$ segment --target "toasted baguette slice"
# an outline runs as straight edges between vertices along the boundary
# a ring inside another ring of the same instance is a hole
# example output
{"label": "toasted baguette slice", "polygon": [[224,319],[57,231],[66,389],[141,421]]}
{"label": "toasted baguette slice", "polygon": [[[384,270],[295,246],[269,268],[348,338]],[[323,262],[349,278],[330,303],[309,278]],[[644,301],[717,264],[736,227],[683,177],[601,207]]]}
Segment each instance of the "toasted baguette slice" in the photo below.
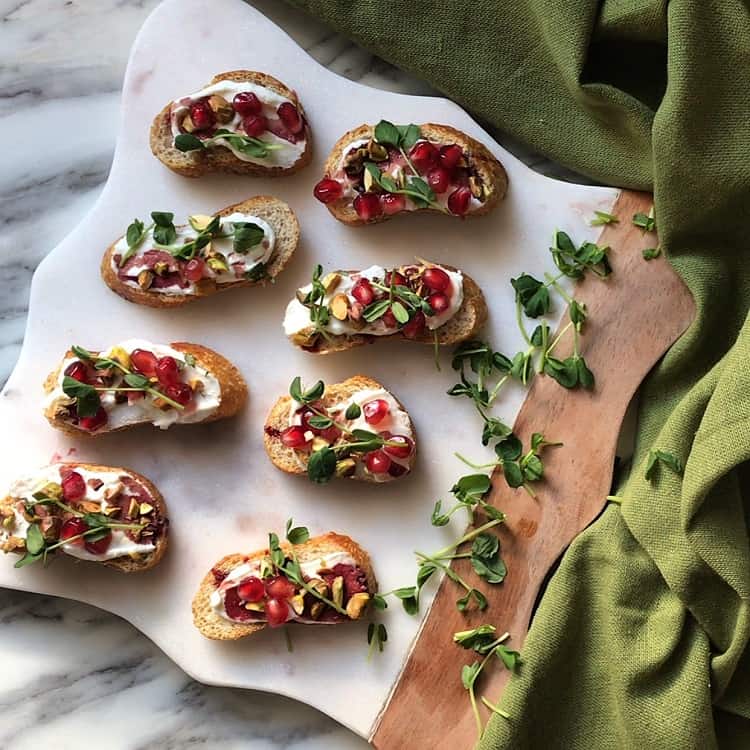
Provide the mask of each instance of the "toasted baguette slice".
{"label": "toasted baguette slice", "polygon": [[[178,174],[189,177],[198,177],[214,172],[223,172],[265,177],[285,175],[295,173],[307,165],[312,159],[310,131],[302,106],[295,92],[280,81],[266,73],[244,70],[236,70],[215,75],[208,85],[214,84],[223,80],[251,83],[266,88],[287,99],[295,106],[304,120],[304,130],[305,142],[304,149],[294,163],[289,166],[280,166],[245,161],[238,158],[228,149],[223,147],[214,147],[203,150],[183,152],[175,148],[170,118],[173,102],[168,103],[155,118],[150,128],[150,146],[153,154],[167,167]],[[261,141],[267,138],[262,134]]]}
{"label": "toasted baguette slice", "polygon": [[291,258],[298,244],[300,234],[298,220],[289,206],[284,202],[272,196],[257,196],[223,209],[216,215],[223,217],[238,212],[249,214],[263,220],[273,228],[275,237],[275,245],[273,253],[266,267],[264,276],[257,280],[241,279],[231,282],[218,284],[212,279],[204,279],[194,286],[194,290],[188,294],[181,294],[170,293],[169,289],[141,289],[120,278],[114,258],[116,244],[123,238],[118,238],[105,252],[101,266],[101,275],[106,284],[120,296],[134,303],[160,308],[181,306],[202,297],[210,296],[218,292],[249,286],[264,286],[275,279]]}
{"label": "toasted baguette slice", "polygon": [[[218,405],[208,408],[204,417],[197,419],[189,418],[191,423],[206,423],[233,416],[241,410],[247,399],[247,386],[238,369],[228,360],[216,352],[201,345],[184,342],[177,342],[167,345],[178,354],[194,358],[199,380],[202,376],[205,384],[211,381],[202,373],[206,372],[217,381],[219,386]],[[109,426],[109,418],[103,426],[88,430],[78,425],[69,417],[67,408],[73,400],[60,391],[59,386],[62,381],[62,370],[65,362],[78,356],[70,349],[66,354],[59,366],[49,374],[44,384],[44,390],[47,395],[44,414],[51,425],[71,436],[94,437],[131,428],[141,424],[148,424],[153,421],[147,416],[137,419],[138,411],[134,410],[134,421],[115,427]],[[145,346],[139,348],[154,347],[157,356],[162,356],[158,350],[164,346],[142,342]],[[91,352],[94,358],[101,356],[102,352]],[[201,393],[197,390],[194,398],[201,398]],[[189,414],[178,409],[178,413]],[[175,421],[180,424],[185,422]]]}
{"label": "toasted baguette slice", "polygon": [[[364,375],[356,375],[340,383],[326,386],[323,397],[314,405],[323,412],[342,404],[363,391],[377,391],[367,401],[382,398],[391,399],[403,415],[403,427],[413,445],[410,455],[404,459],[391,461],[405,468],[403,472],[394,476],[390,474],[375,475],[365,469],[364,462],[365,454],[353,454],[347,459],[338,461],[336,476],[355,480],[379,483],[407,475],[412,470],[416,455],[416,437],[413,423],[402,403],[380,383]],[[293,402],[290,396],[286,395],[278,399],[270,411],[264,426],[264,446],[269,457],[275,466],[286,473],[298,475],[306,474],[310,451],[287,447],[282,443],[281,433],[290,426],[290,412]],[[391,431],[391,416],[390,412],[379,425],[373,427],[362,423],[362,417],[354,427],[377,432]],[[343,413],[333,414],[338,422],[347,422]],[[313,442],[310,447],[313,451],[325,445],[317,445]],[[342,435],[337,444],[345,442]]]}
{"label": "toasted baguette slice", "polygon": [[[480,216],[489,213],[504,197],[507,191],[508,177],[502,165],[482,143],[453,127],[439,124],[427,123],[419,126],[421,138],[438,146],[456,144],[463,148],[467,160],[469,172],[479,180],[484,188],[482,203],[473,206],[461,218]],[[363,124],[345,134],[337,141],[325,163],[325,177],[333,177],[339,172],[345,149],[354,142],[373,138],[375,126]],[[396,215],[412,213],[406,210],[391,214],[383,213],[367,221],[360,218],[354,208],[353,203],[354,196],[349,195],[326,204],[329,211],[337,220],[352,226],[358,226],[384,221]],[[453,216],[450,211],[442,211],[436,208],[429,207],[417,209],[418,212],[428,211]],[[441,196],[446,199],[450,191]]]}
{"label": "toasted baguette slice", "polygon": [[[0,501],[0,516],[4,519],[15,518],[15,506],[19,499],[33,502],[30,492],[32,485],[49,488],[49,481],[56,485],[59,493],[61,478],[73,471],[80,473],[86,478],[99,478],[119,483],[128,482],[117,494],[108,495],[105,505],[125,507],[129,498],[134,499],[134,514],[124,519],[122,510],[108,517],[115,523],[136,523],[144,526],[136,543],[154,546],[150,551],[136,551],[106,560],[94,560],[88,561],[114,568],[124,573],[137,573],[151,569],[161,560],[167,549],[169,523],[165,501],[156,486],[144,476],[130,469],[77,462],[62,462],[44,468],[38,476],[16,483],[8,495]],[[8,530],[4,524],[0,531],[0,548],[5,552],[26,554],[25,537],[14,536],[12,523]],[[101,500],[93,500],[91,496],[93,488],[86,482],[86,494],[77,501],[66,499],[66,504],[81,512],[90,512],[94,507],[84,507],[81,503],[101,504]],[[62,511],[53,506],[40,506],[43,512],[48,508],[62,516]],[[57,522],[57,536],[47,544],[59,541],[59,522]],[[116,501],[124,493],[125,504],[121,505]],[[72,556],[58,550],[59,555]],[[46,522],[42,517],[41,524]]]}
{"label": "toasted baguette slice", "polygon": [[[464,296],[462,304],[454,316],[436,330],[438,345],[451,346],[476,337],[488,318],[488,309],[483,293],[475,281],[462,271]],[[435,345],[435,331],[426,330],[420,335],[407,337],[400,330],[386,336],[376,336],[369,334],[357,334],[319,336],[311,347],[298,342],[291,337],[293,343],[308,352],[316,354],[328,354],[351,349],[358,346],[373,343],[378,340],[395,338],[406,341],[431,345]],[[442,263],[441,268],[452,271],[458,269]]]}
{"label": "toasted baguette slice", "polygon": [[[217,581],[224,577],[241,564],[254,561],[258,561],[269,554],[269,549],[263,549],[249,555],[239,554],[228,555],[217,562],[203,579],[192,603],[193,622],[203,635],[214,640],[236,640],[260,631],[266,627],[266,622],[238,622],[227,620],[215,612],[210,603],[211,595],[218,587]],[[371,597],[377,590],[377,583],[368,554],[350,537],[333,532],[312,538],[303,544],[293,546],[300,564],[339,552],[347,554],[366,575],[368,591]],[[292,548],[290,544],[282,543],[281,548],[287,555]]]}

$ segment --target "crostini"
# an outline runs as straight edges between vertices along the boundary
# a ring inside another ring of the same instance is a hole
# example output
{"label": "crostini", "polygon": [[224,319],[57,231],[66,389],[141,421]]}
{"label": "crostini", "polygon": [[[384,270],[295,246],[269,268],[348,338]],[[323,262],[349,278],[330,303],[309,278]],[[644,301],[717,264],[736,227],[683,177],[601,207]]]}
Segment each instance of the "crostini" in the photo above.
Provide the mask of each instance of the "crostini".
{"label": "crostini", "polygon": [[109,247],[102,260],[101,273],[106,284],[115,292],[129,301],[153,307],[173,307],[222,291],[245,286],[266,284],[277,276],[293,255],[299,240],[299,225],[295,215],[286,203],[271,196],[258,196],[223,209],[214,216],[199,215],[189,216],[187,225],[175,226],[173,213],[153,212],[149,226],[137,218],[129,227],[126,234]]}
{"label": "crostini", "polygon": [[44,414],[52,426],[71,435],[98,435],[127,429],[140,424],[151,424],[165,430],[173,424],[204,423],[235,415],[247,400],[247,387],[237,368],[221,355],[203,346],[189,343],[156,344],[132,338],[100,352],[92,352],[75,345],[66,353],[59,367],[48,376],[44,388],[46,394]]}
{"label": "crostini", "polygon": [[335,476],[373,482],[388,482],[411,472],[416,455],[416,442],[413,424],[402,404],[376,380],[359,375],[326,387],[321,380],[309,389],[304,389],[298,376],[291,384],[288,395],[279,399],[268,414],[264,429],[264,446],[275,467],[292,474],[307,474],[311,481],[323,483]]}
{"label": "crostini", "polygon": [[16,481],[5,498],[0,501],[0,550],[23,555],[14,565],[18,568],[40,561],[46,563],[60,553],[82,560],[101,563],[125,573],[141,572],[150,569],[160,561],[166,551],[168,534],[167,510],[162,495],[148,479],[129,469],[82,463],[55,463],[30,476]]}
{"label": "crostini", "polygon": [[483,215],[492,210],[505,195],[507,188],[507,175],[501,164],[482,143],[452,127],[429,123],[421,125],[395,125],[382,119],[376,126],[364,124],[342,136],[334,146],[325,164],[325,175],[314,187],[314,196],[325,205],[336,219],[350,225],[362,225],[386,220],[397,214],[419,211],[429,211],[463,218]]}
{"label": "crostini", "polygon": [[297,94],[280,81],[265,73],[243,70],[217,74],[207,86],[196,92],[180,97],[166,105],[153,121],[150,133],[150,144],[153,154],[171,170],[184,176],[197,177],[213,172],[229,172],[247,175],[268,176],[291,174],[306,166],[312,158],[309,126]]}
{"label": "crostini", "polygon": [[267,626],[278,627],[288,623],[312,625],[333,625],[362,618],[378,588],[368,554],[348,536],[330,532],[296,544],[280,543],[275,533],[270,535],[269,548],[247,555],[234,553],[219,560],[204,578],[193,601],[192,608],[194,624],[204,636],[217,640],[235,640],[258,632]]}
{"label": "crostini", "polygon": [[483,294],[474,280],[460,271],[448,266],[421,261],[391,269],[375,266],[359,271],[336,271],[323,275],[321,265],[315,268],[311,284],[299,289],[287,306],[283,326],[285,333],[292,343],[308,352],[322,354],[349,349],[389,335],[422,343],[451,345],[472,338],[486,321],[487,307]]}

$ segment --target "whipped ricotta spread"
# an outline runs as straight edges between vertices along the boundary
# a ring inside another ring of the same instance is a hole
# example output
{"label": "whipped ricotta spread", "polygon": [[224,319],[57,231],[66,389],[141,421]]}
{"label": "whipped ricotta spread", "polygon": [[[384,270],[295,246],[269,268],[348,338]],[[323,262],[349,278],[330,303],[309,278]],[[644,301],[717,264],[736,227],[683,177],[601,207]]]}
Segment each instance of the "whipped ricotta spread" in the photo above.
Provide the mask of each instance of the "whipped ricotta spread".
{"label": "whipped ricotta spread", "polygon": [[[452,281],[449,299],[450,305],[441,313],[426,317],[426,327],[430,330],[434,330],[442,326],[455,315],[463,303],[463,277],[461,271],[452,271],[437,265],[435,267],[443,269]],[[350,304],[356,302],[351,291],[358,278],[365,278],[369,280],[378,279],[382,282],[387,270],[381,266],[374,265],[355,274],[339,271],[341,282],[318,303],[328,306],[336,295],[346,294]],[[355,327],[347,320],[338,320],[331,314],[326,329],[330,334],[337,335],[364,334],[376,336],[386,336],[395,333],[399,328],[390,326],[381,318],[363,327]],[[311,327],[310,309],[301,303],[296,295],[287,305],[283,325],[286,336],[290,337]],[[299,289],[299,294],[306,295],[312,288],[312,284]]]}
{"label": "whipped ricotta spread", "polygon": [[[292,101],[269,88],[249,82],[222,80],[205,87],[197,92],[179,98],[172,102],[170,118],[170,125],[173,136],[181,135],[180,124],[189,110],[190,103],[196,100],[214,95],[221,96],[231,104],[237,94],[245,92],[254,93],[262,103],[262,114],[268,119],[277,119],[277,110],[280,105],[287,102],[296,106]],[[293,166],[300,158],[305,150],[306,142],[303,137],[293,143],[267,130],[259,139],[271,145],[281,147],[269,151],[267,157],[259,158],[238,150],[225,140],[220,140],[219,144],[232,152],[238,160],[265,165],[287,168]],[[235,112],[232,121],[218,126],[245,136],[241,127],[243,118]]]}
{"label": "whipped ricotta spread", "polygon": [[[147,553],[156,549],[153,543],[142,543],[132,540],[122,529],[111,529],[112,535],[110,544],[104,553],[96,554],[89,551],[83,546],[72,543],[63,544],[59,549],[66,554],[86,561],[101,561],[110,560],[120,557]],[[82,476],[86,485],[85,501],[99,504],[99,511],[102,512],[107,505],[107,500],[115,496],[124,489],[120,478],[129,474],[121,469],[91,471],[76,465],[73,470]],[[28,503],[35,502],[33,495],[51,483],[59,484],[61,480],[61,464],[51,464],[32,476],[15,481],[8,494],[11,498]],[[25,539],[30,524],[18,507],[14,504],[14,525],[10,528],[0,526],[0,543],[11,537]],[[102,482],[101,486],[91,485],[88,480],[98,480]]]}
{"label": "whipped ricotta spread", "polygon": [[[225,605],[226,591],[252,576],[260,577],[260,571],[261,559],[246,562],[232,569],[218,587],[210,595],[210,605],[213,611],[220,617],[231,622],[236,622],[227,614]],[[324,570],[332,568],[338,564],[342,564],[356,566],[356,561],[346,552],[338,551],[321,557],[300,562],[300,568],[304,578],[311,579],[317,577],[318,572]],[[290,607],[291,616],[290,621],[318,624],[328,624],[327,621],[320,621],[303,617],[296,614]],[[263,612],[258,612],[258,616],[252,619],[256,622],[264,622]]]}
{"label": "whipped ricotta spread", "polygon": [[[221,402],[221,387],[218,379],[207,370],[199,365],[188,365],[185,361],[185,354],[167,345],[153,343],[139,339],[128,339],[100,353],[100,357],[107,357],[113,354],[116,349],[123,349],[130,355],[135,348],[150,351],[158,358],[169,355],[184,366],[180,371],[182,383],[201,382],[203,387],[194,390],[194,395],[190,403],[182,409],[170,408],[162,409],[155,405],[152,397],[147,394],[142,398],[132,401],[117,402],[115,393],[108,391],[100,392],[101,406],[108,412],[107,428],[111,430],[126,426],[148,422],[161,429],[166,429],[176,423],[193,423],[203,421],[216,411]],[[61,400],[69,400],[62,390],[65,368],[79,359],[73,355],[66,358],[63,362],[54,388],[48,395],[45,402],[45,409]]]}
{"label": "whipped ricotta spread", "polygon": [[[227,270],[215,271],[206,265],[204,272],[204,279],[210,279],[219,285],[233,283],[243,279],[259,266],[267,264],[274,254],[276,237],[273,227],[266,221],[256,216],[239,212],[235,212],[227,216],[221,218],[219,234],[231,234],[234,230],[234,224],[249,223],[257,225],[263,232],[263,239],[245,252],[240,253],[233,251],[233,240],[231,236],[212,239],[210,244],[212,249],[222,254],[226,260]],[[176,226],[177,238],[174,244],[168,248],[156,244],[153,234],[153,228],[149,229],[142,241],[137,252],[129,258],[126,265],[122,269],[115,258],[124,257],[128,250],[127,238],[123,236],[115,245],[112,255],[112,270],[129,286],[139,289],[138,276],[142,271],[153,271],[155,264],[143,255],[150,251],[169,251],[195,239],[199,232],[189,225]],[[188,295],[195,294],[197,286],[202,282],[191,282],[181,273],[174,284],[158,288],[153,286],[148,291],[171,295]],[[183,267],[186,262],[175,259],[174,264]]]}

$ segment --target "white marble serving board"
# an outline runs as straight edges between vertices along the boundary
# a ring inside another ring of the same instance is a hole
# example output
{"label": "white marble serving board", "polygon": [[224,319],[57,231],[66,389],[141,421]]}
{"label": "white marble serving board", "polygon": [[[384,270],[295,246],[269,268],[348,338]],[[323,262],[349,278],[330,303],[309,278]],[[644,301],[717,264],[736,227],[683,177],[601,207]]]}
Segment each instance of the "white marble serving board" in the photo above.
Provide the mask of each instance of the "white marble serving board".
{"label": "white marble serving board", "polygon": [[[34,276],[26,335],[20,359],[1,396],[0,420],[4,426],[0,487],[8,487],[15,477],[58,457],[128,466],[154,479],[168,501],[172,523],[169,554],[158,568],[142,576],[123,576],[114,571],[59,558],[48,569],[34,566],[15,571],[12,558],[0,560],[0,586],[78,599],[118,614],[144,632],[190,675],[205,683],[259,689],[294,697],[321,710],[368,738],[421,623],[393,606],[383,617],[390,634],[386,652],[366,662],[366,625],[292,629],[294,652],[288,653],[282,632],[269,630],[242,642],[222,643],[205,640],[191,624],[190,602],[202,576],[219,556],[264,547],[269,529],[281,531],[288,516],[318,533],[333,529],[352,535],[371,553],[382,591],[414,582],[413,550],[442,547],[458,528],[434,529],[429,522],[432,506],[464,471],[453,451],[481,459],[486,455],[478,441],[480,425],[470,404],[443,394],[456,381],[444,352],[442,372],[436,372],[430,348],[392,341],[320,359],[292,348],[280,330],[283,311],[295,288],[307,282],[316,261],[331,269],[408,262],[416,255],[460,266],[481,283],[491,310],[487,336],[499,349],[511,353],[521,346],[509,278],[525,271],[539,275],[552,268],[548,247],[553,228],[568,230],[578,241],[597,236],[587,221],[595,209],[608,210],[618,191],[559,182],[537,175],[501,148],[460,107],[444,99],[394,94],[347,81],[319,65],[261,13],[237,0],[198,0],[167,0],[148,18],[133,47],[124,85],[119,140],[108,184],[91,212],[44,260]],[[41,414],[42,381],[71,343],[98,350],[133,335],[159,342],[189,340],[213,347],[239,365],[250,386],[250,405],[238,418],[209,425],[177,427],[164,432],[146,427],[94,440],[72,440],[51,429]],[[146,218],[152,210],[173,211],[178,220],[190,213],[210,213],[251,195],[271,193],[287,201],[299,216],[303,237],[296,256],[272,288],[239,290],[175,310],[153,310],[129,304],[112,293],[99,278],[99,261],[104,250],[136,216]],[[311,195],[329,148],[346,129],[385,118],[398,123],[431,121],[454,125],[480,139],[496,153],[509,173],[510,188],[505,202],[491,216],[467,222],[432,215],[401,218],[371,228],[350,228],[337,223]],[[264,70],[298,90],[314,131],[314,164],[293,177],[268,180],[219,175],[192,180],[172,174],[151,155],[148,145],[149,122],[166,101],[199,88],[217,72],[241,68]],[[267,411],[295,375],[334,382],[356,373],[367,373],[389,387],[409,409],[419,434],[420,457],[410,478],[383,486],[336,482],[317,487],[274,470],[262,448],[262,428]],[[512,422],[524,393],[510,390],[497,413]],[[72,132],[65,137],[84,141],[92,133]]]}

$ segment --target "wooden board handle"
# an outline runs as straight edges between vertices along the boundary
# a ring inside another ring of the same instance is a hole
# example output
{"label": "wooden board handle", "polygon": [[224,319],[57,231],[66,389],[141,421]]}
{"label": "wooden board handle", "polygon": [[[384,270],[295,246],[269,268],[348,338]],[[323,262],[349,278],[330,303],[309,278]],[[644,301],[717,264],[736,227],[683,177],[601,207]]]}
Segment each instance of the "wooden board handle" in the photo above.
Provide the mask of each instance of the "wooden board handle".
{"label": "wooden board handle", "polygon": [[[503,557],[510,571],[503,585],[481,587],[490,604],[487,610],[463,615],[456,608],[457,586],[445,578],[370,740],[379,750],[424,747],[458,750],[473,747],[477,739],[475,721],[459,677],[462,665],[471,662],[475,655],[452,645],[452,633],[487,623],[495,624],[499,632],[511,632],[510,646],[522,647],[536,599],[548,571],[577,534],[590,524],[603,509],[611,483],[617,441],[625,411],[644,377],[693,320],[695,309],[691,294],[663,256],[646,262],[641,250],[656,242],[653,234],[646,235],[630,221],[633,213],[650,211],[652,195],[622,191],[612,212],[621,220],[604,228],[598,244],[609,245],[613,273],[605,282],[588,274],[576,289],[576,297],[586,303],[589,313],[581,351],[597,380],[593,392],[565,390],[549,377],[535,377],[513,428],[526,447],[533,432],[541,432],[550,440],[564,441],[564,446],[544,450],[545,482],[535,485],[536,499],[521,490],[511,490],[501,478],[494,482],[490,502],[507,513],[507,522],[499,528]],[[482,675],[482,692],[496,701],[510,676],[507,670],[493,669]],[[555,354],[562,359],[572,351],[572,332],[567,333],[559,344]],[[453,566],[460,575],[471,577],[469,560],[459,560]]]}

